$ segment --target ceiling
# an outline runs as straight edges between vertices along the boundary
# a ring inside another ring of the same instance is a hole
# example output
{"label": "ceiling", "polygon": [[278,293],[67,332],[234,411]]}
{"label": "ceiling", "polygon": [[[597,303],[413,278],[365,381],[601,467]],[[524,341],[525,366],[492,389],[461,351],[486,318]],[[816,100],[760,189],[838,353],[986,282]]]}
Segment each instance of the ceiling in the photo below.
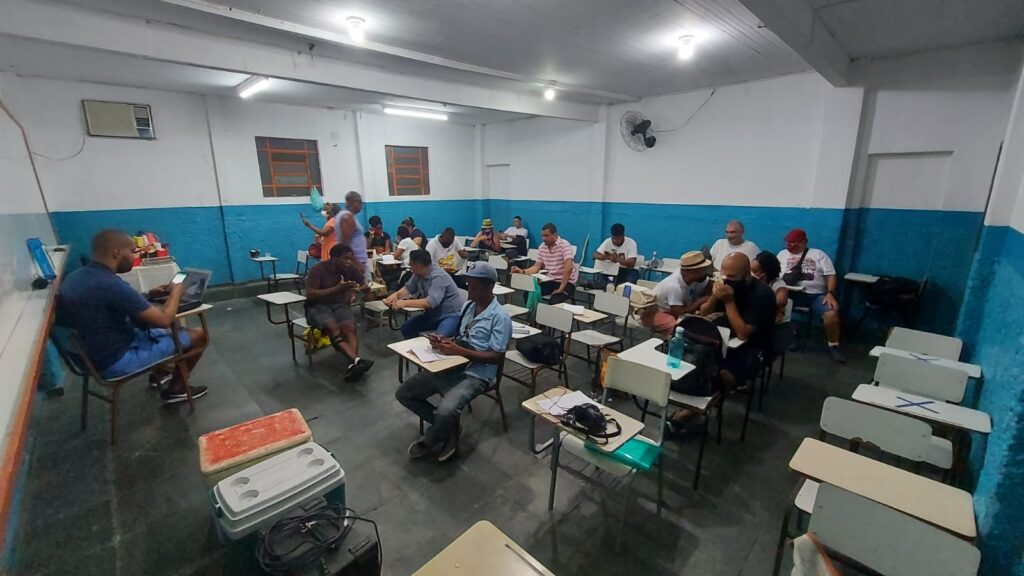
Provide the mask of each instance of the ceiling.
{"label": "ceiling", "polygon": [[[96,83],[227,96],[237,98],[235,87],[250,75],[145,59],[141,58],[0,35],[0,71],[11,72],[23,76],[75,80]],[[448,113],[450,122],[462,124],[487,124],[528,117],[522,114],[452,105],[447,105],[339,87],[276,79],[268,88],[250,99],[257,101],[382,113],[383,104],[438,110]]]}
{"label": "ceiling", "polygon": [[851,58],[879,57],[990,42],[1024,37],[1024,0],[808,0],[825,26]]}

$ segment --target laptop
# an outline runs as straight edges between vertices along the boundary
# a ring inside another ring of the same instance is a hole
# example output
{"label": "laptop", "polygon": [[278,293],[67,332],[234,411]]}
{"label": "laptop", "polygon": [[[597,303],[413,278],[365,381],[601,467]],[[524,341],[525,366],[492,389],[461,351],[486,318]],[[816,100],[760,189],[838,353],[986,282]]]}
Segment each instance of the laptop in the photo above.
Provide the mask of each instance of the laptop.
{"label": "laptop", "polygon": [[[179,304],[177,313],[183,313],[197,308],[202,305],[206,290],[209,284],[212,272],[208,270],[186,268],[182,271],[187,274],[183,282],[185,289]],[[155,304],[161,304],[166,302],[168,295],[164,293],[148,299]]]}

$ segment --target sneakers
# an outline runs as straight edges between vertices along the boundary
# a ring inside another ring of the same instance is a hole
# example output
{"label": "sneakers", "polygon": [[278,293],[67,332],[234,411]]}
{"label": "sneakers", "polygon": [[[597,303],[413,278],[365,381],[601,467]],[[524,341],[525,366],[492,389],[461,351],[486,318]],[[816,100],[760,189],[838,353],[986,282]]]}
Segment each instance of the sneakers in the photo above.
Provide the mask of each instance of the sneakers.
{"label": "sneakers", "polygon": [[846,361],[846,355],[842,352],[838,346],[828,346],[828,353],[833,361],[839,364],[844,364]]}
{"label": "sneakers", "polygon": [[158,389],[169,383],[173,378],[173,373],[168,373],[161,376],[155,377],[155,378],[151,375],[149,382],[151,388]]}
{"label": "sneakers", "polygon": [[361,377],[373,367],[374,363],[372,360],[360,359],[358,361],[349,365],[344,380],[351,382],[357,380]]}
{"label": "sneakers", "polygon": [[431,452],[431,447],[421,440],[423,439],[418,439],[409,446],[408,451],[410,458],[416,459],[421,458],[427,455]]}
{"label": "sneakers", "polygon": [[445,462],[452,458],[456,454],[458,445],[458,440],[461,433],[461,424],[457,424],[455,430],[443,444],[440,452],[437,457],[437,462]]}
{"label": "sneakers", "polygon": [[[161,402],[166,405],[188,401],[188,397],[185,391],[175,393],[168,390],[161,392]],[[197,399],[205,395],[208,391],[207,386],[192,386],[190,387],[192,398]]]}

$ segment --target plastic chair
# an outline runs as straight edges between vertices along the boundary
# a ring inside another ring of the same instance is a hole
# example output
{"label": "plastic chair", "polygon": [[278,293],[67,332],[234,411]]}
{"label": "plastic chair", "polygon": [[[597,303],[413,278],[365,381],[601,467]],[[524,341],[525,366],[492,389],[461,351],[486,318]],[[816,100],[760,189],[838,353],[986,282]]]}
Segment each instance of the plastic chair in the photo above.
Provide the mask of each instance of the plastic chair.
{"label": "plastic chair", "polygon": [[646,471],[657,465],[658,470],[658,487],[657,506],[660,513],[662,497],[662,444],[669,400],[670,382],[668,373],[655,368],[611,357],[609,361],[602,404],[607,401],[608,390],[612,389],[633,395],[659,408],[660,416],[657,426],[657,437],[653,439],[641,433],[610,454],[589,446],[583,439],[567,432],[558,433],[552,450],[551,479],[549,494],[548,509],[553,510],[554,499],[561,449],[563,448],[575,456],[616,477],[630,476],[626,499],[626,513],[636,471]]}
{"label": "plastic chair", "polygon": [[509,266],[508,262],[504,256],[492,254],[488,256],[488,262],[494,267],[498,274],[499,283],[504,284],[508,283],[508,274]]}
{"label": "plastic chair", "polygon": [[[628,314],[629,302],[625,297],[615,294],[601,291],[595,294],[593,309],[609,315],[606,321],[611,321],[612,335],[590,329],[574,332],[573,337],[574,341],[584,345],[586,349],[586,357],[576,356],[581,359],[585,360],[588,364],[592,362],[597,363],[602,349],[617,346],[622,350],[622,338],[615,335],[615,318]],[[595,370],[593,385],[596,389],[599,371]],[[591,361],[592,348],[597,348],[597,357]]]}
{"label": "plastic chair", "polygon": [[529,381],[524,380],[514,373],[505,373],[506,377],[529,388],[531,397],[536,395],[536,384],[538,376],[546,370],[555,371],[565,383],[565,387],[569,387],[568,372],[566,366],[566,358],[571,345],[573,325],[573,314],[566,310],[546,304],[540,303],[537,308],[536,323],[539,328],[549,330],[563,341],[562,352],[558,364],[550,365],[536,363],[528,359],[518,350],[512,350],[506,353],[506,360],[522,368],[526,375],[529,375]]}
{"label": "plastic chair", "polygon": [[267,276],[268,292],[272,283],[273,291],[279,291],[279,282],[289,280],[294,281],[297,292],[301,294],[306,274],[308,270],[308,252],[300,249],[297,253],[295,273],[277,273]]}
{"label": "plastic chair", "polygon": [[936,399],[956,403],[962,402],[965,393],[968,377],[966,373],[956,368],[934,364],[925,359],[909,358],[883,352],[878,359],[874,376],[875,383],[882,386]]}
{"label": "plastic chair", "polygon": [[952,337],[900,327],[895,327],[891,330],[884,346],[901,350],[940,357],[949,360],[958,361],[962,352],[963,344],[962,340]]}

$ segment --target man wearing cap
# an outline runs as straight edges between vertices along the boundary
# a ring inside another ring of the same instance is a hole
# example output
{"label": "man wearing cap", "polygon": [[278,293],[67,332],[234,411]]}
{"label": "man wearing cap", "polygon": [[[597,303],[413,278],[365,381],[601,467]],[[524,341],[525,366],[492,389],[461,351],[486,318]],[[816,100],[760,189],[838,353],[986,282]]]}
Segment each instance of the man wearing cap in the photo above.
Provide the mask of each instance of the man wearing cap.
{"label": "man wearing cap", "polygon": [[[425,434],[410,445],[408,451],[411,458],[421,458],[436,452],[438,462],[445,462],[456,453],[460,413],[472,399],[485,392],[495,384],[502,360],[511,337],[512,325],[511,318],[494,296],[493,289],[498,279],[497,271],[488,262],[470,262],[464,273],[467,280],[469,300],[461,309],[457,334],[454,338],[441,337],[431,339],[433,347],[441,354],[465,357],[470,362],[462,368],[436,374],[426,371],[413,375],[397,388],[396,397],[399,402],[430,425]],[[440,394],[440,402],[436,406],[427,399]]]}
{"label": "man wearing cap", "polygon": [[700,251],[690,251],[681,256],[679,269],[658,283],[654,290],[656,303],[641,310],[641,321],[644,326],[664,335],[671,335],[679,316],[696,312],[710,296],[711,284],[708,279],[708,274],[711,264]]}
{"label": "man wearing cap", "polygon": [[741,252],[748,256],[749,261],[753,261],[760,251],[757,245],[753,242],[744,239],[745,228],[742,222],[738,220],[733,220],[728,223],[725,230],[726,237],[718,240],[713,244],[710,250],[712,262],[716,270],[720,270],[725,257],[734,252]]}
{"label": "man wearing cap", "polygon": [[603,241],[593,255],[595,262],[595,267],[603,273],[609,273],[617,267],[616,283],[629,282],[636,282],[639,278],[639,271],[635,268],[638,254],[638,246],[634,239],[625,236],[625,226],[620,223],[616,223],[611,226],[611,236]]}
{"label": "man wearing cap", "polygon": [[471,247],[478,248],[482,248],[492,252],[499,253],[503,252],[499,240],[493,229],[492,219],[486,218],[482,222],[481,229],[471,244]]}
{"label": "man wearing cap", "polygon": [[423,248],[411,251],[409,262],[411,276],[402,288],[388,296],[383,302],[394,309],[410,309],[423,310],[422,314],[412,317],[401,326],[403,337],[407,339],[415,337],[424,332],[430,331],[443,336],[453,336],[458,328],[458,314],[465,300],[451,276],[435,263],[433,263],[429,252]]}
{"label": "man wearing cap", "polygon": [[515,267],[511,269],[511,273],[537,274],[543,269],[551,279],[540,283],[542,294],[550,297],[550,303],[555,304],[573,300],[575,286],[578,280],[579,269],[574,262],[576,248],[559,236],[555,224],[547,222],[542,228],[542,242],[537,251],[537,259],[534,265],[526,269]]}
{"label": "man wearing cap", "polygon": [[795,271],[800,279],[797,284],[803,288],[803,293],[792,292],[791,296],[795,304],[809,306],[813,313],[822,317],[830,356],[836,363],[845,363],[845,356],[839,348],[840,331],[841,327],[838,301],[835,295],[837,287],[837,278],[832,260],[826,253],[819,249],[808,247],[808,237],[804,230],[795,227],[785,237],[786,249],[779,252],[778,259],[782,266],[783,278],[788,280],[785,274]]}

